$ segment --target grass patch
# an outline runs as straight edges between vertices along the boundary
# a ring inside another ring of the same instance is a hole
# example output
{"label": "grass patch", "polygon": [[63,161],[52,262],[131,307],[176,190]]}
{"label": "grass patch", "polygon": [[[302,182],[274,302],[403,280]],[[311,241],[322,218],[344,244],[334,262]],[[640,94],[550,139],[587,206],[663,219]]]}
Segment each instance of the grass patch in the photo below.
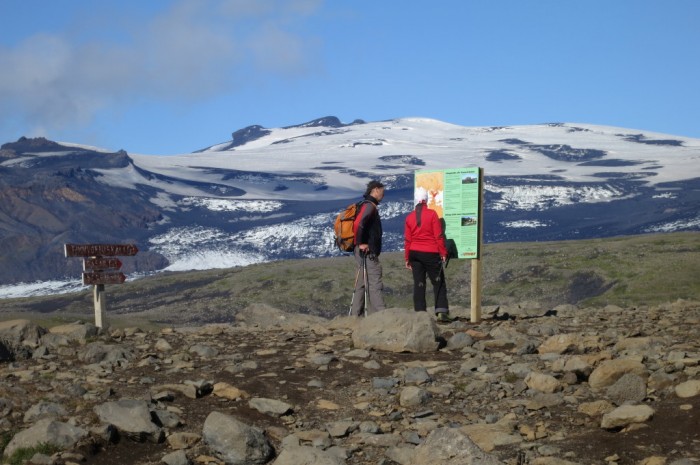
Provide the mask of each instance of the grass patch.
{"label": "grass patch", "polygon": [[2,457],[5,449],[11,440],[14,435],[14,432],[10,431],[5,431],[0,433],[0,457]]}
{"label": "grass patch", "polygon": [[[49,456],[63,449],[59,447],[51,444],[41,443],[39,445],[29,448],[21,448],[17,450],[9,457],[3,463],[11,465],[22,465],[36,454],[41,453]],[[6,443],[2,451],[6,447]]]}
{"label": "grass patch", "polygon": [[[482,305],[506,305],[537,301],[543,308],[569,303],[583,307],[613,304],[623,306],[656,305],[681,299],[700,301],[700,232],[685,232],[574,241],[484,244],[482,259]],[[107,324],[119,327],[138,326],[145,330],[163,325],[232,321],[238,311],[253,303],[263,303],[288,311],[299,311],[328,318],[346,314],[351,300],[355,277],[355,260],[350,255],[326,258],[287,260],[236,268],[185,272],[164,272],[107,289]],[[56,296],[2,300],[2,315],[32,315],[57,324],[81,319],[92,322],[94,317],[92,294],[88,290],[78,293]],[[381,254],[387,307],[412,308],[412,276],[404,267],[403,251]],[[445,270],[450,306],[471,307],[471,261],[453,259]],[[430,285],[426,296],[433,297]]]}

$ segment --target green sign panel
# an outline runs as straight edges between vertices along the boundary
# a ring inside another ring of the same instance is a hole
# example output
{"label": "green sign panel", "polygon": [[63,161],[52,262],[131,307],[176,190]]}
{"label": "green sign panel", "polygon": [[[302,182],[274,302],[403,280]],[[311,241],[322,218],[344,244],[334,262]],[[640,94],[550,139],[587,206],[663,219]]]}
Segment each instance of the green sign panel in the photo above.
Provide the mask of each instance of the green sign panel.
{"label": "green sign panel", "polygon": [[480,215],[481,209],[482,171],[479,167],[468,168],[437,170],[420,170],[415,172],[414,179],[415,189],[422,188],[428,192],[428,207],[436,211],[444,221],[445,233],[451,257],[459,258],[476,259],[480,258],[481,227],[482,227]]}

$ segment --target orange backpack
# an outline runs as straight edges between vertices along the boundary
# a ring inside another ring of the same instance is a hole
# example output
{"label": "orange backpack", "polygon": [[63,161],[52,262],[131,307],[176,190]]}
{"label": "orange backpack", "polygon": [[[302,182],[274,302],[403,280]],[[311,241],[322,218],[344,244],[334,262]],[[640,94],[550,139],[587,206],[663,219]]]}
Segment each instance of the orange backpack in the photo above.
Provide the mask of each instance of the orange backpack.
{"label": "orange backpack", "polygon": [[341,251],[348,252],[352,252],[355,246],[354,239],[354,222],[361,205],[365,202],[365,200],[349,205],[337,215],[334,224],[334,239],[335,243]]}

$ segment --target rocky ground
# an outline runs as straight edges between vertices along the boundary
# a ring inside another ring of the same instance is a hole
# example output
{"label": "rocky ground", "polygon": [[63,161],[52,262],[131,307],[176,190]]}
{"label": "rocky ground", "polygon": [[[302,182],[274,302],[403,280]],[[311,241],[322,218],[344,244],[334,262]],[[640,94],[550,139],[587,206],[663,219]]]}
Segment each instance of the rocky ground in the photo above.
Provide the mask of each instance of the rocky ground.
{"label": "rocky ground", "polygon": [[[342,317],[332,320],[286,312],[258,304],[238,313],[232,323],[145,331],[138,328],[96,330],[90,323],[77,323],[45,329],[20,319],[0,323],[0,428],[5,460],[24,451],[34,464],[301,464],[405,465],[488,464],[531,465],[602,464],[686,465],[700,463],[700,302],[680,301],[659,306],[586,308],[564,305],[545,311],[533,305],[485,308],[481,323],[470,323],[467,309],[453,308],[457,321],[438,326],[430,315],[394,308],[360,320]],[[39,443],[53,443],[58,447],[37,453]]]}

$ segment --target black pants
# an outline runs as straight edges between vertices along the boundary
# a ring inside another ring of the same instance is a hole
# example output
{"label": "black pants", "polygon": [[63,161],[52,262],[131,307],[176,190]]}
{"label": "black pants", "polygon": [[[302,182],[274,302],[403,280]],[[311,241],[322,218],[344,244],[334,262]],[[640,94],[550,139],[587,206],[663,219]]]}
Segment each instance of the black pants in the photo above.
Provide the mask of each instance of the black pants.
{"label": "black pants", "polygon": [[426,275],[431,281],[433,288],[435,300],[435,312],[448,312],[447,290],[439,254],[426,252],[409,251],[409,259],[412,269],[414,284],[413,298],[415,311],[425,311],[427,307],[426,304]]}

